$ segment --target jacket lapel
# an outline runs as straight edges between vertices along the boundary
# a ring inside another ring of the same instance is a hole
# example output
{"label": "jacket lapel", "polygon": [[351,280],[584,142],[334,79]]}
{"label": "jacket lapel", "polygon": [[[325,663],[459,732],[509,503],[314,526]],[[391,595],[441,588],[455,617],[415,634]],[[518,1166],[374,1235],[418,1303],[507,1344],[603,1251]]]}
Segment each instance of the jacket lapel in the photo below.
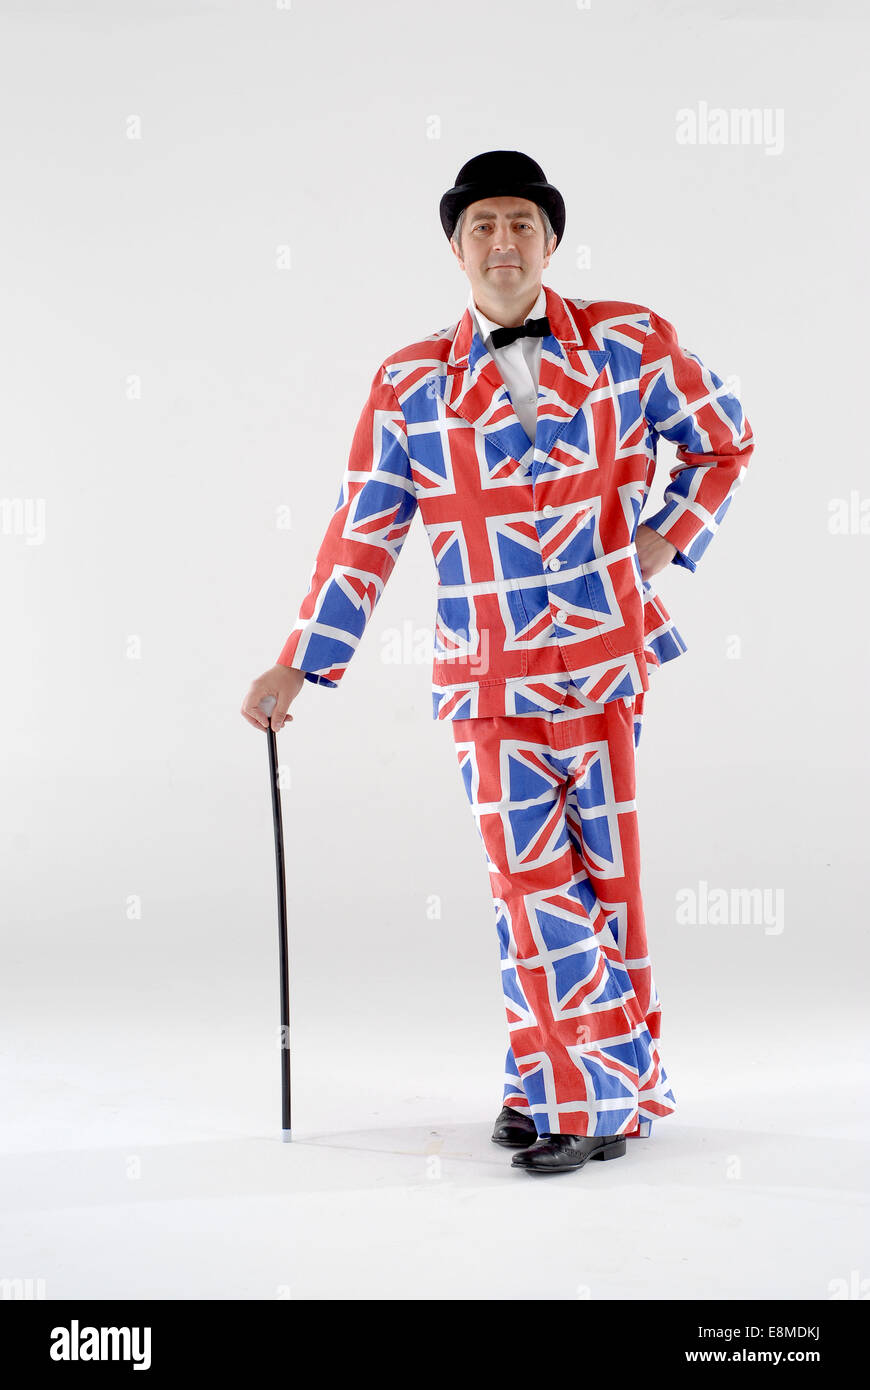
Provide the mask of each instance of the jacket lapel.
{"label": "jacket lapel", "polygon": [[505,468],[505,459],[521,466],[519,471],[530,472],[534,463],[542,464],[567,424],[581,408],[611,355],[581,337],[563,299],[549,287],[544,285],[550,332],[542,341],[535,442],[532,446],[514,409],[510,396],[491,353],[485,348],[467,307],[457,326],[446,365],[447,373],[443,389],[445,405],[475,427],[484,437],[486,462],[491,474],[517,471]]}

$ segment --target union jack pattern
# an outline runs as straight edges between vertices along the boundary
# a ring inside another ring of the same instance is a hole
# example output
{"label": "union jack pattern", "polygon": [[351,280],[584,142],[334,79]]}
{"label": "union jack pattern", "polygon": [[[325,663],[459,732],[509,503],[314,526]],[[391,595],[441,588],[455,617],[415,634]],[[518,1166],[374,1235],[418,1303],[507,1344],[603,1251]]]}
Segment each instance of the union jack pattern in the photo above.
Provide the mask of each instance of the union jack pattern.
{"label": "union jack pattern", "polygon": [[433,555],[437,579],[432,678],[433,718],[450,720],[554,712],[568,699],[581,710],[648,690],[650,670],[686,651],[686,644],[652,585],[642,577],[634,539],[655,471],[657,442],[661,435],[678,447],[661,509],[643,521],[678,547],[673,561],[693,571],[719,528],[755,445],[739,401],[697,357],[680,346],[673,326],[649,308],[622,301],[565,299],[544,285],[550,332],[542,341],[535,440],[526,435],[495,362],[476,331],[468,307],[458,323],[398,350],[377,369],[356,429],[336,505],[310,575],[309,590],[278,660],[323,685],[336,687],[362,637],[419,508]]}
{"label": "union jack pattern", "polygon": [[589,706],[577,715],[567,708],[547,716],[492,716],[451,722],[459,768],[485,852],[495,908],[505,1006],[510,1038],[505,1065],[504,1103],[531,1114],[539,1133],[650,1135],[653,1119],[673,1113],[677,1105],[659,1051],[661,1005],[650,967],[642,902],[635,794],[635,751],[640,735],[644,695]]}

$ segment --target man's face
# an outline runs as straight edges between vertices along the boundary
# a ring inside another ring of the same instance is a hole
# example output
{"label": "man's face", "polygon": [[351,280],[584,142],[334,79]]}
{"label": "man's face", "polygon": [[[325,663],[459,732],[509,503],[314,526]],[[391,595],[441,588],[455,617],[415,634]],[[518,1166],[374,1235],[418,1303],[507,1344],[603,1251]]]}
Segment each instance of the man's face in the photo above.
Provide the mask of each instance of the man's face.
{"label": "man's face", "polygon": [[530,291],[540,286],[542,271],[548,264],[556,243],[556,236],[545,248],[543,223],[538,205],[524,199],[506,195],[483,199],[468,206],[463,223],[461,252],[452,241],[453,251],[471,283],[475,300],[509,302],[528,297]]}

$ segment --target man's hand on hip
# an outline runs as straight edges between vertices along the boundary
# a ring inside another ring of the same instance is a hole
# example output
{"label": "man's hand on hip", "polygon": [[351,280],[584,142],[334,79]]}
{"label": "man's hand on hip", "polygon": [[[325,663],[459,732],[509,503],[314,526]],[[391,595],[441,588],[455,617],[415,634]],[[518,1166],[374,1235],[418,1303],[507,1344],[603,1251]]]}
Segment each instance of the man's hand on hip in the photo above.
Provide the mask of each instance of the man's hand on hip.
{"label": "man's hand on hip", "polygon": [[635,540],[642,578],[648,580],[670,563],[677,550],[674,545],[645,524],[640,523],[637,528]]}
{"label": "man's hand on hip", "polygon": [[[286,720],[292,720],[293,716],[287,713],[289,706],[296,697],[305,682],[304,673],[298,669],[278,664],[255,679],[244,699],[240,713],[254,727],[264,731],[271,721],[272,730],[279,731]],[[275,696],[276,702],[270,720],[258,706],[266,696]]]}

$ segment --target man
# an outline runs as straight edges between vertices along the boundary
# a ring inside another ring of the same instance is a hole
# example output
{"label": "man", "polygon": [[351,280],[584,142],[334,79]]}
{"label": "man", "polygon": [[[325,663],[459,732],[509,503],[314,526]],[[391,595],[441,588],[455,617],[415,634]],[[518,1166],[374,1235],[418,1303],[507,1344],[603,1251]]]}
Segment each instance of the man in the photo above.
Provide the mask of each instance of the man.
{"label": "man", "polygon": [[[483,845],[492,888],[510,1042],[494,1141],[517,1149],[511,1163],[529,1173],[563,1172],[626,1153],[626,1137],[649,1136],[653,1120],[674,1112],[675,1100],[659,1052],[661,1013],[647,950],[635,804],[635,758],[650,670],[685,651],[685,644],[648,580],[672,561],[694,571],[720,524],[753,450],[753,435],[737,399],[695,354],[682,349],[670,322],[638,303],[561,297],[540,278],[564,232],[565,202],[535,161],[518,151],[491,151],[467,161],[440,202],[441,223],[471,289],[460,321],[397,351],[377,368],[355,434],[338,501],[311,573],[310,588],[275,666],[254,681],[241,709],[250,724],[267,727],[258,702],[274,694],[273,728],[280,729],[304,681],[337,686],[391,573],[419,507],[437,571],[432,717],[449,721],[463,782]],[[639,522],[655,470],[658,435],[678,446],[661,510]]]}

